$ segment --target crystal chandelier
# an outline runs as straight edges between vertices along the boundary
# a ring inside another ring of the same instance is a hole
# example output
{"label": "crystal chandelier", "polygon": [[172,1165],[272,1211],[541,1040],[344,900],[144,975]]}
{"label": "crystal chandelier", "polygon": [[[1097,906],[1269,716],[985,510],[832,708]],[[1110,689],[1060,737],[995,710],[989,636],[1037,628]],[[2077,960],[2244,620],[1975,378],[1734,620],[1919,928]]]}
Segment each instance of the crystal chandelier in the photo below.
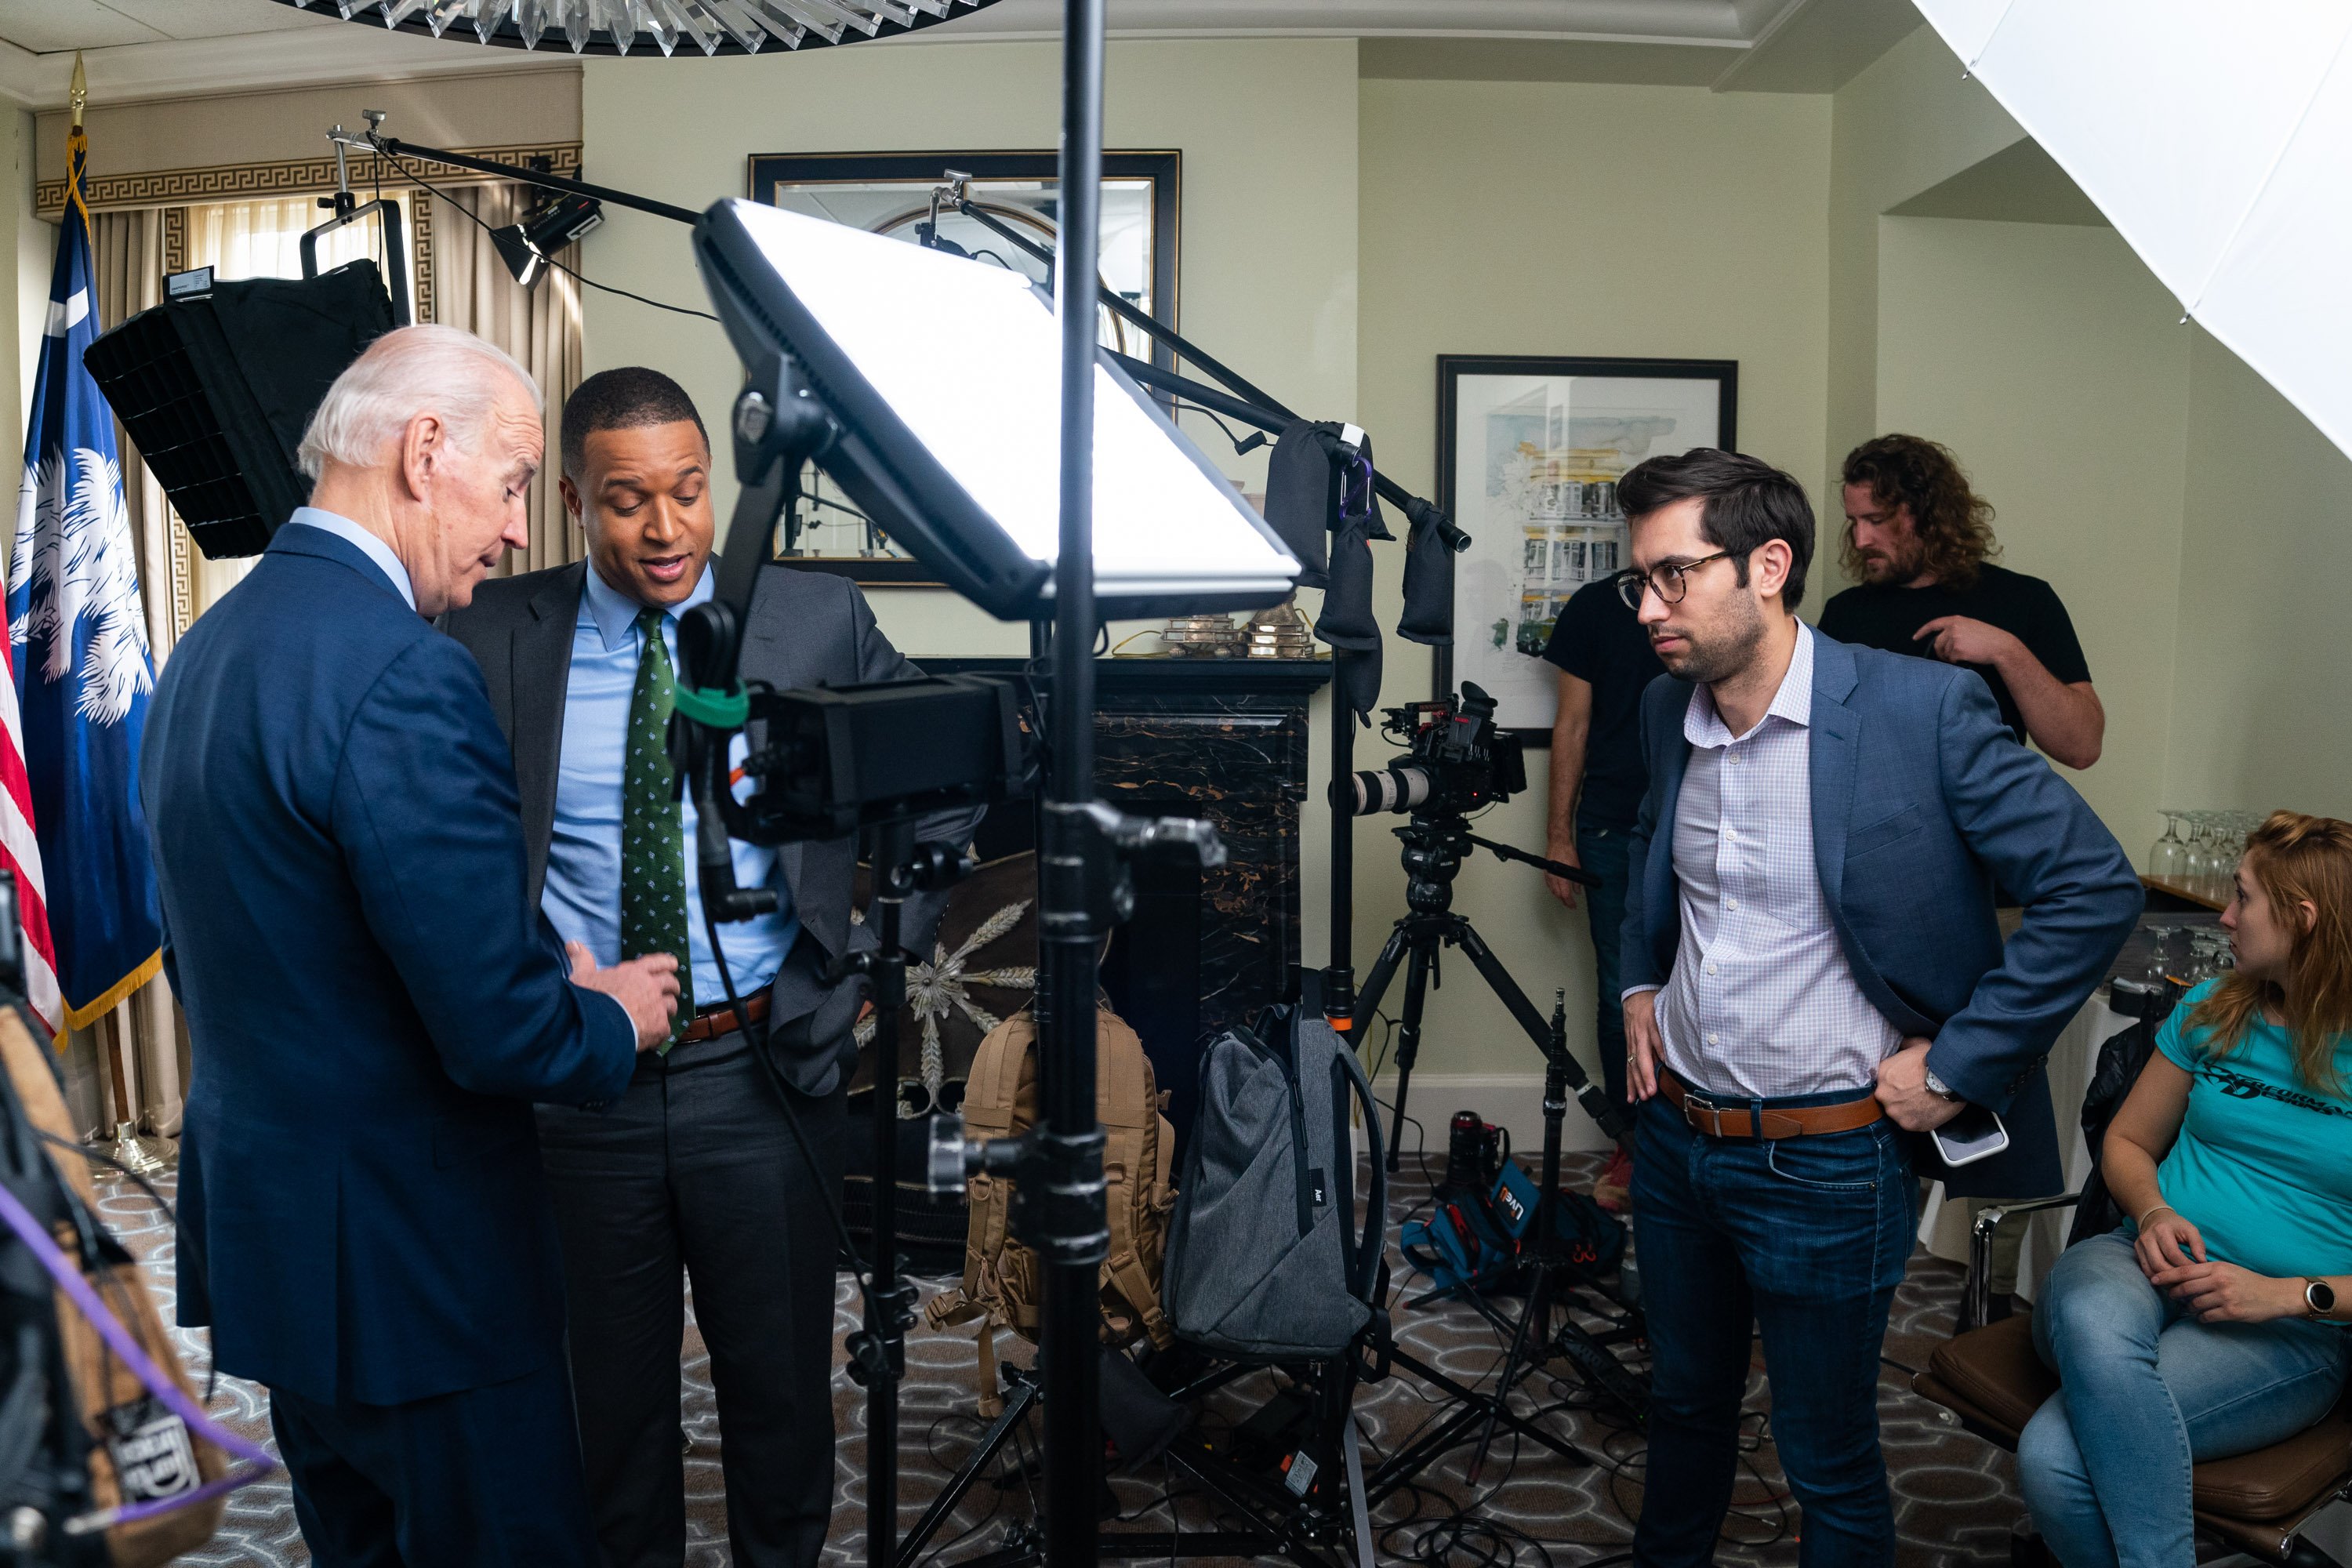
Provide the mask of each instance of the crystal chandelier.
{"label": "crystal chandelier", "polygon": [[344,20],[375,23],[394,30],[525,49],[567,48],[576,55],[671,54],[685,47],[710,55],[758,53],[764,49],[814,47],[896,36],[982,8],[993,0],[278,0],[295,8],[340,14]]}

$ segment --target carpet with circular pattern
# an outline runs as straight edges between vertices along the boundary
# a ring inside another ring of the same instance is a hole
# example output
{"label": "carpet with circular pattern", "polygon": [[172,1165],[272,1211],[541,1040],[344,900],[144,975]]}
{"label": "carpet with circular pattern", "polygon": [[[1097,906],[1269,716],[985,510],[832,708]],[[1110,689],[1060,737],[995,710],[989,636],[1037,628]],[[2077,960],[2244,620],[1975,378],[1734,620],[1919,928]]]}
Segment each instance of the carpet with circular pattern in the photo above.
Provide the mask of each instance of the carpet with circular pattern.
{"label": "carpet with circular pattern", "polygon": [[[1594,1458],[1580,1468],[1535,1445],[1504,1443],[1475,1492],[1463,1479],[1470,1449],[1457,1448],[1377,1513],[1382,1563],[1421,1561],[1580,1566],[1625,1551],[1643,1482],[1640,1438],[1612,1423],[1568,1380],[1530,1381],[1516,1410],[1545,1408],[1548,1426]],[[1916,1254],[1895,1303],[1880,1383],[1880,1419],[1895,1496],[1903,1568],[2006,1563],[2011,1522],[2021,1517],[2012,1458],[1961,1431],[1908,1389],[1908,1374],[1951,1330],[1960,1271],[1923,1253]],[[982,1426],[973,1414],[971,1331],[918,1329],[909,1340],[902,1407],[902,1528],[912,1522],[969,1452]],[[1767,1394],[1759,1370],[1751,1374],[1742,1476],[1717,1560],[1743,1568],[1794,1564],[1797,1521],[1771,1448]],[[681,1357],[689,1568],[722,1568],[729,1561],[709,1359],[691,1321]],[[1398,1342],[1465,1384],[1491,1380],[1504,1356],[1496,1331],[1459,1302],[1413,1310],[1405,1303],[1425,1282],[1405,1279],[1391,1240],[1391,1261],[1402,1281],[1392,1304]],[[839,1338],[857,1327],[856,1291],[846,1275],[838,1279],[835,1327],[836,1507],[827,1565],[863,1562],[865,1395],[840,1371]],[[184,1563],[287,1565],[308,1563],[282,1476],[236,1493],[218,1537]],[[1226,1519],[1176,1468],[1154,1462],[1111,1483],[1119,1516],[1110,1530],[1209,1531]],[[934,1562],[949,1565],[993,1547],[1029,1511],[1029,1495],[1009,1454],[975,1487],[940,1537]],[[1443,1408],[1445,1397],[1403,1373],[1360,1391],[1356,1408],[1369,1465],[1405,1443]],[[165,1215],[130,1184],[109,1180],[100,1186],[103,1218],[139,1258],[171,1321],[174,1251]],[[268,1441],[267,1395],[259,1386],[222,1375],[212,1406],[232,1426]],[[1256,1373],[1203,1400],[1199,1419],[1211,1429],[1242,1421],[1269,1394],[1271,1374]],[[1444,1555],[1435,1521],[1460,1512],[1501,1528]],[[1425,1178],[1410,1174],[1391,1190],[1391,1229],[1429,1195]],[[192,1372],[201,1382],[207,1368],[207,1335],[177,1330]],[[1570,1182],[1590,1182],[1591,1164],[1575,1161]],[[926,1300],[947,1282],[923,1280]],[[1012,1362],[1027,1359],[1008,1335]]]}

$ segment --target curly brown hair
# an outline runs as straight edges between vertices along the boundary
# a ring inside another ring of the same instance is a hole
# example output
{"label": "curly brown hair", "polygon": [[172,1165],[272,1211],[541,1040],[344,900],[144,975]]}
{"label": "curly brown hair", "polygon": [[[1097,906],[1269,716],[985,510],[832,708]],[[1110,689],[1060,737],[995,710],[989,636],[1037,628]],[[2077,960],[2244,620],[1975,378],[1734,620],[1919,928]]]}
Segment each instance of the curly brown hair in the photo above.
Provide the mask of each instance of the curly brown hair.
{"label": "curly brown hair", "polygon": [[[1964,588],[1973,584],[1982,563],[2000,552],[1992,531],[1993,507],[1974,492],[1952,452],[1939,443],[1909,435],[1889,434],[1862,444],[1845,458],[1841,482],[1867,487],[1879,506],[1908,506],[1924,552],[1921,571],[1932,574],[1939,584]],[[1842,562],[1850,580],[1865,580],[1851,523],[1843,537]]]}

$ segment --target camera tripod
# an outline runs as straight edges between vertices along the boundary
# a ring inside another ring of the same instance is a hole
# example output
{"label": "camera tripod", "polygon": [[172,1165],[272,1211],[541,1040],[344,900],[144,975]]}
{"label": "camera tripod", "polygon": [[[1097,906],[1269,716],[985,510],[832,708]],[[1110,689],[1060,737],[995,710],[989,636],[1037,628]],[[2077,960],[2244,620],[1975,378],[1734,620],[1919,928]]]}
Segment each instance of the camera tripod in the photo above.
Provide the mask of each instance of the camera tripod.
{"label": "camera tripod", "polygon": [[[1409,913],[1400,919],[1368,975],[1354,1013],[1360,1025],[1371,1019],[1401,961],[1408,963],[1405,1008],[1398,1027],[1398,1077],[1387,1163],[1394,1172],[1426,993],[1444,945],[1459,946],[1545,1057],[1544,1145],[1529,1246],[1518,1267],[1528,1289],[1525,1308],[1516,1321],[1473,1289],[1461,1296],[1508,1339],[1510,1348],[1494,1391],[1485,1395],[1453,1387],[1463,1406],[1389,1459],[1367,1481],[1374,1497],[1452,1447],[1483,1417],[1478,1447],[1465,1478],[1476,1485],[1498,1426],[1534,1438],[1574,1462],[1591,1462],[1581,1451],[1534,1428],[1508,1410],[1508,1396],[1520,1381],[1555,1357],[1570,1362],[1597,1394],[1622,1407],[1638,1424],[1646,1414],[1647,1393],[1608,1347],[1639,1336],[1638,1324],[1597,1337],[1562,1312],[1556,1332],[1551,1320],[1577,1284],[1599,1289],[1567,1247],[1554,1221],[1567,1101],[1570,1090],[1605,1133],[1622,1135],[1623,1121],[1566,1048],[1564,993],[1557,993],[1553,1015],[1545,1020],[1465,917],[1451,910],[1452,885],[1465,857],[1475,846],[1590,887],[1601,884],[1591,873],[1473,835],[1459,816],[1416,816],[1395,831],[1403,843]],[[1400,1351],[1396,1359],[1426,1374],[1433,1373]]]}
{"label": "camera tripod", "polygon": [[[1530,865],[1586,887],[1600,887],[1600,879],[1589,872],[1471,834],[1461,816],[1415,815],[1394,833],[1404,844],[1401,860],[1408,875],[1407,914],[1398,919],[1354,1003],[1355,1038],[1360,1042],[1400,963],[1408,961],[1405,1002],[1396,1037],[1397,1080],[1386,1159],[1387,1170],[1396,1173],[1411,1076],[1416,1061],[1427,991],[1433,978],[1441,984],[1437,962],[1443,946],[1459,947],[1540,1051],[1551,1058],[1553,1031],[1465,917],[1452,910],[1453,881],[1473,847],[1488,849],[1499,858]],[[1612,1107],[1570,1057],[1562,1068],[1583,1108],[1614,1137],[1623,1131]]]}

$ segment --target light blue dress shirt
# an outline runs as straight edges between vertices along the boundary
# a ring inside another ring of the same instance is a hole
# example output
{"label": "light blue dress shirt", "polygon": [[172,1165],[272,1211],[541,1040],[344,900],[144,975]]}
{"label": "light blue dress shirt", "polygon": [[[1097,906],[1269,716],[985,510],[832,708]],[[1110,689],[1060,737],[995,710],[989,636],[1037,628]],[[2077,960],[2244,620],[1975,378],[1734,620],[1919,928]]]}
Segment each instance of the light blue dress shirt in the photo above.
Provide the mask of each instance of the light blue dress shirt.
{"label": "light blue dress shirt", "polygon": [[[575,626],[564,713],[555,811],[541,908],[564,940],[583,942],[602,966],[619,960],[622,804],[626,723],[642,651],[638,604],[607,584],[591,564]],[[779,910],[751,921],[719,926],[720,939],[738,994],[747,997],[771,982],[801,930],[774,848],[734,841],[731,845],[738,886],[775,888]],[[692,982],[697,1009],[724,1004],[726,994],[708,941],[695,867],[696,811],[690,800],[679,803],[684,832]],[[713,575],[707,565],[689,596],[664,616],[660,629],[676,668],[677,615],[713,595]],[[740,764],[748,744],[740,733],[734,738],[730,763]]]}
{"label": "light blue dress shirt", "polygon": [[417,607],[409,572],[385,541],[355,521],[328,510],[307,506],[296,509],[287,520],[288,523],[309,526],[333,534],[362,551],[381,569],[414,611]]}

